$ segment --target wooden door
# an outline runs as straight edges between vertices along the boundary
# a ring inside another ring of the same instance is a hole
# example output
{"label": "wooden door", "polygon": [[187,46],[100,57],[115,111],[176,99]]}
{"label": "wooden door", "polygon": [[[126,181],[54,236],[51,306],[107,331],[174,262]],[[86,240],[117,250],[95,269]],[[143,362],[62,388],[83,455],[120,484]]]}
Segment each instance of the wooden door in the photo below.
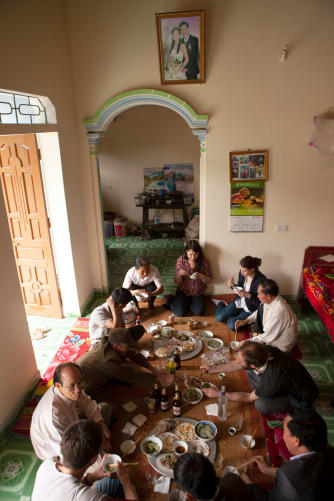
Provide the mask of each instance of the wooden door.
{"label": "wooden door", "polygon": [[40,165],[40,157],[35,134],[23,134],[10,136],[0,136],[0,167],[1,181],[19,279],[24,303],[27,314],[45,317],[63,318],[62,309],[53,257],[49,227],[49,221],[47,216]]}

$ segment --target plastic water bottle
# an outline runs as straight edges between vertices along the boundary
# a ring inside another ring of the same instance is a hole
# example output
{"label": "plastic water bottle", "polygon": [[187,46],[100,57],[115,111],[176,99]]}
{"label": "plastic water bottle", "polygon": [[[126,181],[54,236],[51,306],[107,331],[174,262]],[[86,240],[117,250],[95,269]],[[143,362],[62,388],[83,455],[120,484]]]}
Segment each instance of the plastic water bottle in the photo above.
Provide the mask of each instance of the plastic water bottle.
{"label": "plastic water bottle", "polygon": [[227,402],[225,392],[225,386],[222,386],[221,389],[221,394],[218,399],[218,420],[221,421],[225,421],[227,418]]}

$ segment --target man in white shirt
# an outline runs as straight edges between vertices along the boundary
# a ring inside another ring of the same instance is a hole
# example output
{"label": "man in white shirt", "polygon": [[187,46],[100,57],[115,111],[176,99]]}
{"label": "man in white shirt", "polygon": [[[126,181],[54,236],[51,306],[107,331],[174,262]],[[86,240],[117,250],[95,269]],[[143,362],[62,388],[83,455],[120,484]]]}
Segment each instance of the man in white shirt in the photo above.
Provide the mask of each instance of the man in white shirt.
{"label": "man in white shirt", "polygon": [[101,340],[104,336],[108,335],[108,329],[112,329],[125,326],[123,312],[123,308],[133,299],[130,291],[124,288],[118,288],[113,290],[111,295],[107,300],[107,301],[100,306],[94,309],[90,317],[89,324],[89,332],[90,338],[93,344]]}
{"label": "man in white shirt", "polygon": [[[37,473],[31,501],[97,501],[101,500],[110,501],[116,498],[125,498],[129,500],[139,500],[136,491],[129,477],[126,467],[120,462],[116,462],[116,471],[118,479],[111,478],[111,474],[105,473],[100,462],[93,471],[86,473],[87,469],[95,463],[103,441],[103,433],[99,424],[90,420],[78,420],[67,427],[62,438],[60,447],[62,458],[57,457],[43,461]],[[94,482],[94,487],[90,486]]]}
{"label": "man in white shirt", "polygon": [[110,431],[101,412],[105,414],[106,421],[110,420],[111,414],[111,407],[106,404],[98,404],[93,400],[82,390],[83,382],[81,370],[79,366],[72,362],[67,362],[58,365],[54,373],[54,385],[47,391],[38,404],[33,414],[30,431],[30,436],[35,452],[40,459],[44,460],[49,459],[55,456],[60,456],[60,443],[64,432],[68,425],[77,420],[83,416],[100,424],[102,428],[104,437],[104,448],[108,450],[112,447],[110,442],[111,436]]}
{"label": "man in white shirt", "polygon": [[135,262],[135,266],[129,269],[124,279],[123,288],[130,289],[134,301],[138,304],[135,294],[145,291],[148,297],[149,308],[153,309],[156,296],[163,293],[163,288],[161,276],[158,268],[153,265],[151,265],[147,257],[141,256],[137,256]]}
{"label": "man in white shirt", "polygon": [[241,478],[249,485],[254,501],[280,501],[284,500],[295,501],[326,501],[331,498],[333,488],[332,479],[334,464],[334,449],[327,444],[327,427],[323,418],[314,409],[291,409],[285,419],[283,439],[292,457],[278,469],[267,465],[261,456],[254,457],[254,461],[262,473],[276,478],[275,485],[271,492],[265,491],[251,481],[247,474],[242,474]]}
{"label": "man in white shirt", "polygon": [[[265,343],[276,347],[285,352],[291,352],[296,343],[297,337],[297,319],[291,308],[283,298],[279,294],[279,288],[275,281],[270,279],[262,279],[258,287],[258,297],[262,304],[257,310],[244,320],[237,320],[235,324],[237,328],[247,324],[251,324],[255,322],[255,328],[257,331],[252,334],[252,341]],[[262,333],[258,332],[262,330]]]}

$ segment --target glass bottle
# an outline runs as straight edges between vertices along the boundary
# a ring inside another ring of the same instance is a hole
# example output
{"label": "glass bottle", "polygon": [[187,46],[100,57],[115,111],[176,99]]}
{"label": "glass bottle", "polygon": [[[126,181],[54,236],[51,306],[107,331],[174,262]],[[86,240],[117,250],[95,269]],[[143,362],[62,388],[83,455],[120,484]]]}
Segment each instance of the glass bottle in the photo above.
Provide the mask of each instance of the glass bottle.
{"label": "glass bottle", "polygon": [[180,394],[178,391],[175,394],[173,404],[173,415],[176,417],[180,417],[182,414],[182,408]]}
{"label": "glass bottle", "polygon": [[161,410],[166,412],[167,411],[169,410],[169,401],[167,393],[167,389],[163,387],[162,392],[160,404]]}
{"label": "glass bottle", "polygon": [[168,370],[169,374],[175,374],[176,370],[176,364],[174,360],[172,360],[174,359],[170,360],[168,366]]}
{"label": "glass bottle", "polygon": [[221,394],[218,399],[218,420],[221,421],[225,421],[227,418],[227,402],[225,392],[225,386],[222,386],[221,389]]}
{"label": "glass bottle", "polygon": [[140,325],[141,323],[141,317],[138,315],[136,318],[136,325]]}
{"label": "glass bottle", "polygon": [[175,349],[173,357],[173,359],[176,365],[176,370],[180,369],[181,367],[181,360],[179,352],[179,350]]}
{"label": "glass bottle", "polygon": [[160,405],[161,396],[160,395],[159,386],[157,382],[156,384],[155,382],[154,387],[152,394],[152,398],[154,399],[156,408],[158,409]]}
{"label": "glass bottle", "polygon": [[180,393],[179,385],[177,384],[175,384],[174,392],[173,397],[174,399],[176,394],[176,393]]}

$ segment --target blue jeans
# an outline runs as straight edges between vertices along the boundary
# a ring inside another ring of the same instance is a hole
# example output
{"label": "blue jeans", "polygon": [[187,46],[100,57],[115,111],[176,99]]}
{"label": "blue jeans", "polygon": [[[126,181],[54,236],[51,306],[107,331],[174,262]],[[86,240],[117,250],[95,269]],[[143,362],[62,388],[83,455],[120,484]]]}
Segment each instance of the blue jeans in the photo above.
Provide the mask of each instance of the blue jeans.
{"label": "blue jeans", "polygon": [[178,288],[176,292],[175,298],[170,304],[170,310],[174,313],[176,317],[182,317],[186,316],[189,310],[195,316],[199,316],[204,315],[206,307],[206,301],[204,295],[196,296],[188,296],[182,291]]}
{"label": "blue jeans", "polygon": [[226,323],[230,330],[235,331],[235,324],[236,320],[243,320],[252,314],[250,312],[246,312],[243,308],[237,308],[235,304],[235,299],[226,306],[222,301],[218,304],[215,315],[216,320],[222,322]]}
{"label": "blue jeans", "polygon": [[96,482],[96,484],[94,484],[94,488],[98,490],[101,493],[106,495],[107,496],[115,498],[123,498],[124,500],[124,493],[123,488],[119,480],[119,479],[112,478],[108,477],[104,477]]}

